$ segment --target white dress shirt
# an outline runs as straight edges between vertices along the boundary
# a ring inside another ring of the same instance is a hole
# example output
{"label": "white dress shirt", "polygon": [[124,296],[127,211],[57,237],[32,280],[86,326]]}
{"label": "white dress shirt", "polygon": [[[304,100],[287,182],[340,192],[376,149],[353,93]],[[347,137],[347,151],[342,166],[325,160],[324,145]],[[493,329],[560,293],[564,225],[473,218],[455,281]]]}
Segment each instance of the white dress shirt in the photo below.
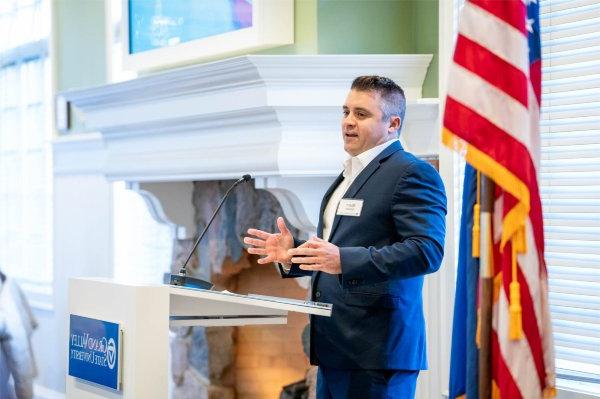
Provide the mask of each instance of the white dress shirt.
{"label": "white dress shirt", "polygon": [[329,200],[325,208],[323,216],[323,239],[328,241],[334,219],[340,202],[346,192],[354,180],[372,160],[376,158],[382,151],[398,139],[393,139],[372,148],[346,160],[343,164],[344,169],[342,173],[344,178],[331,195]]}

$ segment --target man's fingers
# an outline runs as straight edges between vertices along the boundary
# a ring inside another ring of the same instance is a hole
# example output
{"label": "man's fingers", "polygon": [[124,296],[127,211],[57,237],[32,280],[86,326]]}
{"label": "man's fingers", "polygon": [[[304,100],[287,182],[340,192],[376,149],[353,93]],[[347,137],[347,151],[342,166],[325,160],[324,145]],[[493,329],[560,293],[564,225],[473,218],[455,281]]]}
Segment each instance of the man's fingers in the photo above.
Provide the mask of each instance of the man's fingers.
{"label": "man's fingers", "polygon": [[256,239],[249,237],[244,237],[243,242],[246,244],[252,245],[258,247],[264,247],[265,245],[265,241],[263,240]]}
{"label": "man's fingers", "polygon": [[299,267],[300,269],[305,270],[313,271],[317,270],[321,270],[323,267],[323,265],[321,264],[300,264]]}
{"label": "man's fingers", "polygon": [[280,229],[281,234],[286,235],[290,234],[289,230],[286,225],[284,220],[283,217],[278,217],[276,221],[279,231]]}
{"label": "man's fingers", "polygon": [[262,258],[257,259],[257,263],[260,264],[272,263],[274,261],[271,256],[267,256]]}
{"label": "man's fingers", "polygon": [[327,242],[327,241],[320,239],[315,236],[314,236],[300,246],[298,247],[305,247],[318,248],[322,246],[324,245],[322,244]]}
{"label": "man's fingers", "polygon": [[321,261],[321,259],[317,257],[292,257],[291,260],[292,263],[302,263],[315,264]]}
{"label": "man's fingers", "polygon": [[247,230],[247,234],[254,236],[255,236],[264,240],[265,240],[271,236],[271,234],[261,230],[251,228]]}
{"label": "man's fingers", "polygon": [[318,248],[322,246],[320,242],[314,241],[311,239],[309,240],[304,242],[304,243],[297,247],[295,248]]}
{"label": "man's fingers", "polygon": [[307,256],[318,255],[320,250],[312,248],[308,247],[303,247],[302,246],[288,250],[288,255],[295,256]]}
{"label": "man's fingers", "polygon": [[261,255],[265,255],[267,254],[267,250],[265,248],[249,247],[251,248],[247,248],[247,252],[251,254]]}

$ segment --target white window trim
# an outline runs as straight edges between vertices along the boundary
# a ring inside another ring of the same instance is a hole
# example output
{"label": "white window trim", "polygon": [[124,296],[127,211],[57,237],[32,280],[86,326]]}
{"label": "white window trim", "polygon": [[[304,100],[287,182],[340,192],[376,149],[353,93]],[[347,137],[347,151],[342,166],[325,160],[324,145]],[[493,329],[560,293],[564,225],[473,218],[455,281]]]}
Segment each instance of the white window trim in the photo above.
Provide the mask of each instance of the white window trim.
{"label": "white window trim", "polygon": [[[53,37],[51,31],[49,37],[25,44],[0,52],[1,68],[8,65],[32,58],[39,58],[46,57],[49,61],[49,66],[50,92],[47,100],[50,102],[53,96],[56,91],[55,68],[52,55],[53,49]],[[25,294],[31,307],[37,310],[52,312],[54,311],[54,286],[53,288],[54,277],[52,276],[49,280],[44,282],[30,281],[21,277],[15,277],[15,279]],[[49,7],[49,20],[53,22],[53,7]],[[54,269],[53,261],[50,261],[51,273]],[[53,224],[53,217],[51,213],[50,218],[50,223]],[[54,245],[50,244],[51,248]],[[53,130],[53,136],[55,135]]]}

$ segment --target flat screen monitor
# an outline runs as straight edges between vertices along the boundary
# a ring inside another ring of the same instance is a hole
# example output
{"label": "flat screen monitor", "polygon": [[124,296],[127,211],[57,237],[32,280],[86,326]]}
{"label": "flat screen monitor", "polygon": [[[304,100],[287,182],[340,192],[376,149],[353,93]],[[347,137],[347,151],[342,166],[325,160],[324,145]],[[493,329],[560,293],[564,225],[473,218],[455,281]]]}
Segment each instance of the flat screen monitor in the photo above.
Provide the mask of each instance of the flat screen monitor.
{"label": "flat screen monitor", "polygon": [[293,0],[123,0],[123,43],[127,44],[124,48],[124,65],[126,69],[140,70],[155,69],[188,61],[216,59],[222,56],[243,54],[254,50],[293,43]]}

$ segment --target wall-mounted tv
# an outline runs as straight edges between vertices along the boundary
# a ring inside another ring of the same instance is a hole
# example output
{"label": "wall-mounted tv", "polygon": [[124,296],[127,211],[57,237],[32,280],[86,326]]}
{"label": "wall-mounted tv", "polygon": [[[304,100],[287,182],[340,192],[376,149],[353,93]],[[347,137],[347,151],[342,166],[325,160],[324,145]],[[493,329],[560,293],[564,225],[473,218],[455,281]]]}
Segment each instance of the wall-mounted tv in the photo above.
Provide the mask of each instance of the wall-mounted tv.
{"label": "wall-mounted tv", "polygon": [[293,43],[293,0],[123,0],[124,69],[139,70],[157,69],[188,62],[209,60],[227,56],[243,54],[254,50]]}

